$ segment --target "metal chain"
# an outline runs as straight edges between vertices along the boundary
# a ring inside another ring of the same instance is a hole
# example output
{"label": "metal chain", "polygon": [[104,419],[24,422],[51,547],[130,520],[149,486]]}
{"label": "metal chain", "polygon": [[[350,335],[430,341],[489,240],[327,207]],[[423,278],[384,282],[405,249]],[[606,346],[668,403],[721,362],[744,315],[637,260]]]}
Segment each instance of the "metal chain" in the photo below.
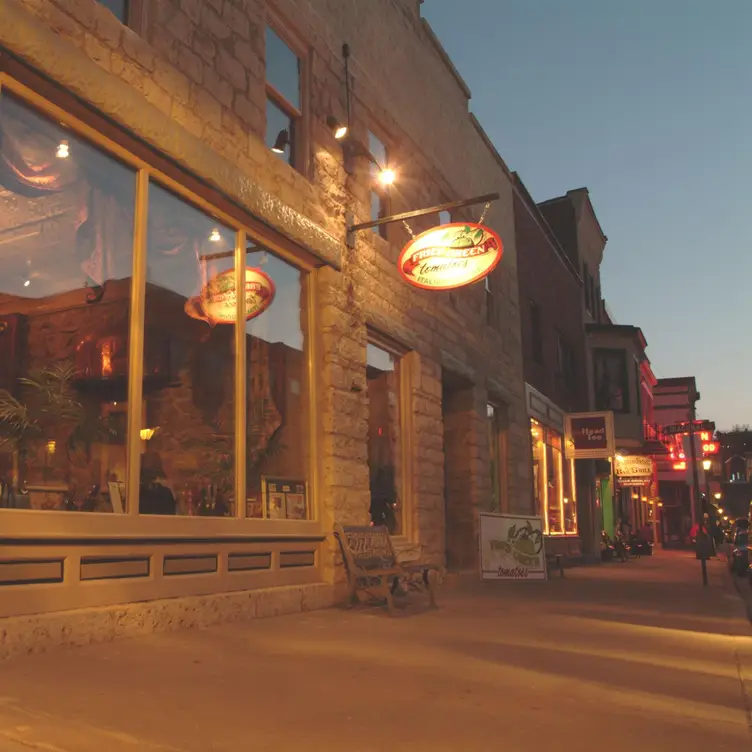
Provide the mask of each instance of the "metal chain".
{"label": "metal chain", "polygon": [[415,237],[413,232],[406,220],[403,220],[402,223],[405,229],[408,233],[412,240]]}
{"label": "metal chain", "polygon": [[479,220],[478,219],[478,224],[483,224],[484,220],[489,209],[491,205],[491,202],[487,202],[484,207],[483,211]]}

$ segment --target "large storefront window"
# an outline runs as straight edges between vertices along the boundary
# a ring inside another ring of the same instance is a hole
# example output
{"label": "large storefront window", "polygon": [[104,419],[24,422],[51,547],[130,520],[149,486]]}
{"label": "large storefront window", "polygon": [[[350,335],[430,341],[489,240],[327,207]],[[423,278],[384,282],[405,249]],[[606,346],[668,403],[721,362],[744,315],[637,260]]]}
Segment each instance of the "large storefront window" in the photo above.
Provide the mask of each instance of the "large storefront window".
{"label": "large storefront window", "polygon": [[306,344],[307,330],[307,288],[304,277],[299,270],[259,246],[250,244],[246,255],[247,265],[271,280],[275,290],[273,304],[246,323],[246,469],[247,485],[246,514],[250,517],[303,520],[310,518],[311,512],[307,482],[308,454],[308,406]]}
{"label": "large storefront window", "polygon": [[533,466],[533,481],[537,512],[543,516],[546,534],[551,535],[577,534],[576,500],[574,460],[565,457],[563,450],[563,438],[560,433],[544,426],[536,420],[531,420],[531,431]]}
{"label": "large storefront window", "polygon": [[[111,144],[93,134],[97,147],[22,102],[4,86],[0,96],[0,508],[168,515],[307,520],[314,518],[308,480],[310,423],[307,274],[251,239],[241,227],[226,224],[181,196],[183,191],[147,165],[132,169],[104,152]],[[380,459],[399,478],[399,420],[389,431],[394,454]],[[143,330],[131,314],[131,299],[144,316]],[[395,390],[396,359],[385,381]],[[236,296],[237,282],[245,276],[245,295]],[[245,270],[236,269],[235,259],[242,258],[245,238]],[[141,390],[140,404],[129,404],[129,396]],[[137,163],[126,151],[118,150],[120,160]],[[240,333],[238,298],[246,315]],[[134,273],[145,287],[133,287]]]}
{"label": "large storefront window", "polygon": [[141,461],[140,512],[144,514],[166,514],[228,516],[234,515],[234,372],[234,310],[229,321],[219,310],[212,287],[234,272],[235,232],[153,183],[149,191],[149,220],[145,320],[144,381],[143,445]]}
{"label": "large storefront window", "polygon": [[0,99],[0,507],[122,513],[125,506],[128,346],[135,194],[135,172],[34,111],[4,90]]}
{"label": "large storefront window", "polygon": [[401,436],[399,374],[399,356],[374,344],[367,344],[367,377],[369,408],[368,439],[368,457],[370,476],[370,492],[371,496],[370,513],[372,525],[387,525],[390,534],[400,534],[402,530],[402,507],[400,495],[401,483]]}

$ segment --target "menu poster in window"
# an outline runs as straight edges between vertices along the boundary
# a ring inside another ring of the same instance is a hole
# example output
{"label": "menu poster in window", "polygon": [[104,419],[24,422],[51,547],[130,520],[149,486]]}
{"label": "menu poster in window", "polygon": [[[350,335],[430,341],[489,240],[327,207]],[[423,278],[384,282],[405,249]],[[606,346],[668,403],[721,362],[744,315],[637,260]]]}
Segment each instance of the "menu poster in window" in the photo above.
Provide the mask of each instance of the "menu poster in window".
{"label": "menu poster in window", "polygon": [[275,478],[263,478],[263,484],[265,516],[270,519],[285,519],[304,520],[308,519],[307,490],[305,481]]}
{"label": "menu poster in window", "polygon": [[539,517],[480,513],[480,544],[481,576],[483,580],[502,579],[527,580],[543,580],[547,578],[543,528],[543,520]]}

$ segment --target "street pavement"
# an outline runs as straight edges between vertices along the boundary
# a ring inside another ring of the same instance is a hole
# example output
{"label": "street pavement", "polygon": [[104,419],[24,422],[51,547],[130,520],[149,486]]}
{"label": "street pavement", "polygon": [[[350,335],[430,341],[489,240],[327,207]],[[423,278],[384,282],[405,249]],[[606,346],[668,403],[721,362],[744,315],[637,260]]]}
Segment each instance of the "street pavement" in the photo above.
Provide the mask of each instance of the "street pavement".
{"label": "street pavement", "polygon": [[565,578],[542,583],[507,582],[446,585],[440,592],[440,610],[428,611],[415,604],[392,619],[377,609],[325,611],[211,628],[158,635],[14,659],[0,665],[0,751],[97,752],[320,750],[328,752],[482,750],[498,749],[507,752],[643,752],[673,750],[705,752],[752,749],[749,703],[752,686],[752,632],[743,607],[720,562],[710,562],[710,586],[701,587],[699,562],[687,554],[665,553],[651,558],[567,570]]}

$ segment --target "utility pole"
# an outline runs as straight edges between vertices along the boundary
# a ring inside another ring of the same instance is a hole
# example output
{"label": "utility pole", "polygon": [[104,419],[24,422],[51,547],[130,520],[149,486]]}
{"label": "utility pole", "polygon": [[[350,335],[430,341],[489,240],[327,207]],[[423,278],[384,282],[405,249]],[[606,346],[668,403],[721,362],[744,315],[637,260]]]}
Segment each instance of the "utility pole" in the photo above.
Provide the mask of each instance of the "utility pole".
{"label": "utility pole", "polygon": [[707,564],[706,564],[708,549],[707,533],[703,526],[702,500],[699,485],[697,462],[694,434],[694,424],[696,413],[696,402],[699,398],[699,394],[695,390],[691,395],[689,415],[689,434],[690,454],[692,465],[692,489],[693,507],[698,528],[696,539],[696,551],[701,563],[702,582],[704,587],[708,585]]}

